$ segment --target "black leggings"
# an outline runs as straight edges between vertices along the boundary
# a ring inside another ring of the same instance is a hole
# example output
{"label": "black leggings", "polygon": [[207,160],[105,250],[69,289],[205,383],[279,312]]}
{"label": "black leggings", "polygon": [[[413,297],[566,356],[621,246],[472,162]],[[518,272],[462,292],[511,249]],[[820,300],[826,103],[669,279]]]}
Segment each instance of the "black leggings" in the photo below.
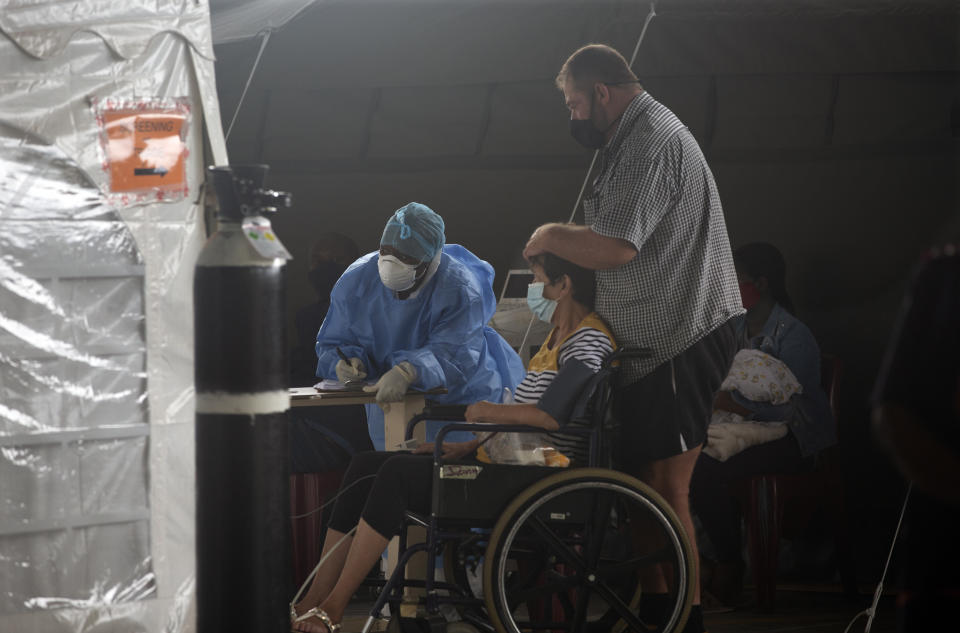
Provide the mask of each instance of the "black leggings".
{"label": "black leggings", "polygon": [[[423,513],[430,512],[431,500],[433,455],[415,455],[403,452],[362,452],[354,455],[341,484],[342,495],[337,498],[329,524],[330,528],[346,534],[363,518],[377,533],[388,539],[399,532],[406,510]],[[348,489],[351,484],[368,475],[376,475],[358,483]]]}

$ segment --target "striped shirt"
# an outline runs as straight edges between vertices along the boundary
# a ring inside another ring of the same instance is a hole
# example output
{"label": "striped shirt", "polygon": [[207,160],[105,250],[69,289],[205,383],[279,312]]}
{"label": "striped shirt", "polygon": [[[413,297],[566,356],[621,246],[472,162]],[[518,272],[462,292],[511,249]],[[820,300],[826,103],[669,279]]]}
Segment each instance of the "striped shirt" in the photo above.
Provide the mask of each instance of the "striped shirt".
{"label": "striped shirt", "polygon": [[597,271],[597,311],[609,324],[618,342],[652,348],[653,356],[626,364],[620,379],[628,384],[651,372],[655,367],[677,355],[735,315],[743,313],[723,212],[713,176],[694,137],[672,112],[644,91],[635,97],[622,116],[614,135],[601,151],[599,172],[584,202],[585,222],[596,234],[627,240],[637,248],[637,254],[628,264],[612,269]]}
{"label": "striped shirt", "polygon": [[[580,389],[564,389],[565,393],[547,392],[550,386],[565,367],[571,368],[577,364],[589,369],[586,378],[599,371],[604,360],[614,349],[614,340],[607,326],[596,313],[591,313],[584,318],[573,332],[552,347],[545,343],[530,361],[526,376],[517,388],[515,400],[522,403],[533,403],[556,419],[562,429],[569,424],[587,426],[590,421],[570,420],[569,416]],[[554,447],[576,463],[586,464],[589,445],[588,436],[576,436],[553,433],[545,433],[542,437],[543,442]],[[551,331],[546,340],[550,341]]]}

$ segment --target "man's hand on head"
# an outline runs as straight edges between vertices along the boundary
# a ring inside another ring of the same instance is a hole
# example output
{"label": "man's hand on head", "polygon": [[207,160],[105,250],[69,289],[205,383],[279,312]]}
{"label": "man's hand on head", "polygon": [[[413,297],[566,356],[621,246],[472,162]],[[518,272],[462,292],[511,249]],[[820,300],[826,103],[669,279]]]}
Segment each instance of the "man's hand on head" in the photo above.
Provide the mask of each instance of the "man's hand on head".
{"label": "man's hand on head", "polygon": [[547,247],[550,238],[550,234],[558,224],[556,223],[548,223],[537,228],[530,237],[523,251],[523,257],[528,260],[533,257],[550,251]]}

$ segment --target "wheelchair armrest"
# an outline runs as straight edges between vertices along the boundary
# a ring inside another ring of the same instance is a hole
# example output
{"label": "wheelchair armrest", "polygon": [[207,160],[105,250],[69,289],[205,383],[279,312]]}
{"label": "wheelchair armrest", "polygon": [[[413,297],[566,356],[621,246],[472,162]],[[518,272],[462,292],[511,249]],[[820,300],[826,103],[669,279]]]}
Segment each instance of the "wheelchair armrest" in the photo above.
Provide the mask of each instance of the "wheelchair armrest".
{"label": "wheelchair armrest", "polygon": [[440,443],[448,432],[462,430],[476,432],[502,432],[539,433],[553,432],[540,427],[526,425],[508,424],[499,424],[462,422],[444,425],[438,432],[436,438],[436,442]]}
{"label": "wheelchair armrest", "polygon": [[468,405],[454,404],[442,404],[432,403],[428,401],[425,406],[423,413],[432,416],[430,419],[437,419],[464,420],[465,413]]}
{"label": "wheelchair armrest", "polygon": [[542,433],[547,431],[540,427],[524,425],[478,423],[462,422],[445,425],[439,430],[435,439],[434,448],[434,460],[436,464],[442,459],[442,446],[444,437],[450,432],[457,431],[488,432]]}
{"label": "wheelchair armrest", "polygon": [[434,456],[435,462],[439,463],[442,455],[441,449],[444,438],[448,432],[463,430],[475,432],[501,432],[532,433],[555,433],[571,435],[592,435],[595,431],[589,428],[563,428],[552,431],[539,427],[526,425],[506,424],[474,423],[464,422],[445,425],[439,430],[434,445]]}
{"label": "wheelchair armrest", "polygon": [[406,426],[404,438],[406,440],[413,438],[413,431],[417,424],[424,420],[441,421],[451,421],[456,422],[465,420],[465,411],[468,405],[440,405],[427,403],[424,409],[419,413],[410,418]]}

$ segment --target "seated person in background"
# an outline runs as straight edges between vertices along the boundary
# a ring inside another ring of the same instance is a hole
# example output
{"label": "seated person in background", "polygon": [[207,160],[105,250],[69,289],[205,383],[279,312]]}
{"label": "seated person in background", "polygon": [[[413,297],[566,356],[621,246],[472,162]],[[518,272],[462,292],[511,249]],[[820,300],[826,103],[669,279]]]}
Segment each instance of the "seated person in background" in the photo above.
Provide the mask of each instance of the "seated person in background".
{"label": "seated person in background", "polygon": [[[792,314],[793,306],[786,291],[784,258],[774,246],[764,243],[753,243],[741,247],[733,253],[743,304],[747,311],[738,327],[741,348],[763,353],[739,354],[740,364],[735,360],[727,386],[735,385],[738,367],[743,369],[743,361],[752,361],[754,367],[765,364],[775,374],[780,371],[781,387],[768,394],[751,393],[755,401],[739,390],[719,391],[713,407],[729,421],[733,413],[747,421],[786,423],[779,426],[779,438],[753,445],[721,461],[705,450],[698,460],[691,483],[691,500],[693,509],[713,545],[717,560],[711,574],[704,574],[704,587],[725,605],[739,601],[744,566],[741,556],[741,517],[733,488],[746,478],[757,473],[793,472],[809,468],[817,452],[836,442],[836,428],[827,397],[820,383],[820,350],[810,330]],[[708,449],[711,440],[708,428]]]}
{"label": "seated person in background", "polygon": [[[366,428],[366,417],[363,408],[357,405],[316,408],[299,408],[290,410],[290,451],[291,469],[294,473],[325,472],[345,468],[354,452],[373,449]],[[316,295],[316,301],[299,309],[295,316],[297,343],[290,355],[290,386],[308,386],[316,383],[316,336],[326,315],[330,302],[330,294],[339,277],[349,265],[359,257],[359,248],[350,237],[336,232],[326,232],[317,238],[310,250],[308,280]]]}
{"label": "seated person in background", "polygon": [[960,563],[960,541],[956,538],[960,517],[960,247],[950,246],[929,252],[918,268],[902,305],[898,324],[887,350],[873,396],[875,429],[883,445],[889,450],[904,476],[913,486],[905,514],[902,539],[896,545],[900,568],[900,587],[897,601],[898,631],[910,633],[953,629],[960,590],[957,570]]}
{"label": "seated person in background", "polygon": [[[575,459],[586,454],[584,438],[572,443],[569,436],[548,434],[566,426],[578,395],[615,346],[607,325],[593,311],[594,273],[548,254],[535,257],[531,265],[536,279],[528,289],[528,302],[535,315],[554,326],[544,344],[531,360],[529,372],[518,387],[515,402],[506,405],[482,400],[466,408],[467,421],[537,426],[545,429],[555,446]],[[415,454],[379,452],[359,454],[353,459],[342,484],[343,495],[337,499],[323,547],[324,556],[333,550],[328,560],[320,567],[306,595],[295,606],[291,614],[294,630],[327,632],[339,623],[350,599],[391,538],[399,530],[405,510],[429,513],[432,483],[432,444],[419,447]],[[464,459],[477,449],[478,440],[444,445],[444,456]],[[345,536],[356,526],[355,536]],[[343,545],[332,549],[345,537]]]}
{"label": "seated person in background", "polygon": [[[401,400],[409,388],[425,391],[444,387],[448,392],[430,397],[439,404],[467,404],[481,400],[500,401],[505,388],[514,389],[524,375],[519,356],[500,335],[487,325],[495,310],[496,302],[492,287],[494,269],[460,245],[445,245],[443,218],[421,203],[411,203],[397,210],[388,220],[381,239],[379,251],[362,256],[345,271],[332,290],[330,308],[316,339],[317,377],[342,380],[376,379],[376,383],[364,389],[376,392],[376,402],[384,407]],[[384,425],[382,409],[367,404],[368,429],[375,448],[384,449]],[[436,433],[436,424],[427,425],[428,438]],[[350,359],[344,362],[338,354],[337,347]]]}
{"label": "seated person in background", "polygon": [[307,278],[316,296],[316,301],[297,310],[295,317],[295,325],[297,340],[291,354],[291,375],[290,386],[307,386],[316,383],[316,365],[317,359],[315,349],[316,337],[330,306],[331,292],[342,273],[361,255],[358,246],[349,236],[335,232],[325,232],[318,236],[310,249]]}

